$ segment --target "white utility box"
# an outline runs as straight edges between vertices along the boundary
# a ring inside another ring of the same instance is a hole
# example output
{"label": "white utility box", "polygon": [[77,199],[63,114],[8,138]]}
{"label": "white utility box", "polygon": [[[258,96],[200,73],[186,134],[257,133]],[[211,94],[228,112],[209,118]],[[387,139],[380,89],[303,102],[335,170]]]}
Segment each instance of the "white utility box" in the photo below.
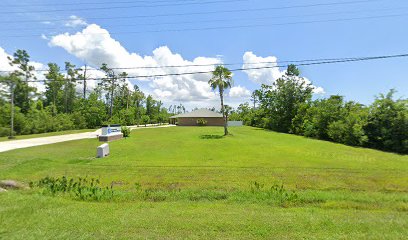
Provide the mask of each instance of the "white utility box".
{"label": "white utility box", "polygon": [[103,158],[109,155],[109,145],[106,143],[103,144],[98,147],[97,148],[97,158]]}

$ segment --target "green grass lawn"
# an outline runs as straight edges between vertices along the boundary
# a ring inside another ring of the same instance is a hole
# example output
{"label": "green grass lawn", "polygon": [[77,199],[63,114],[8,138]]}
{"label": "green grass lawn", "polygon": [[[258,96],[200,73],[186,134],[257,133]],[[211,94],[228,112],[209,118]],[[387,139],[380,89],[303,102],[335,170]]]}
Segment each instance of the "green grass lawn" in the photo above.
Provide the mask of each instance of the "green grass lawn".
{"label": "green grass lawn", "polygon": [[[13,140],[19,140],[35,138],[44,137],[54,136],[79,133],[88,132],[92,132],[97,130],[95,129],[81,129],[79,130],[71,130],[55,132],[52,132],[37,134],[23,135],[19,135],[15,136],[15,139],[10,139]],[[11,140],[7,138],[9,137],[0,137],[0,142],[5,141],[9,141]]]}
{"label": "green grass lawn", "polygon": [[[231,128],[232,136],[221,138],[222,128],[210,127],[174,127],[157,129],[139,129],[132,132],[131,138],[110,143],[111,155],[103,159],[95,159],[96,148],[100,143],[93,139],[68,142],[0,153],[0,179],[13,179],[25,182],[38,180],[46,176],[91,177],[99,178],[104,186],[113,184],[114,195],[113,199],[100,201],[82,201],[67,195],[52,196],[38,189],[14,191],[0,194],[0,238],[11,239],[69,239],[188,238],[209,238],[250,239],[255,238],[282,239],[356,239],[404,239],[408,234],[408,157],[369,149],[357,148],[247,127]],[[296,200],[282,200],[279,194],[268,189],[275,184],[283,185],[286,191],[297,196]]]}

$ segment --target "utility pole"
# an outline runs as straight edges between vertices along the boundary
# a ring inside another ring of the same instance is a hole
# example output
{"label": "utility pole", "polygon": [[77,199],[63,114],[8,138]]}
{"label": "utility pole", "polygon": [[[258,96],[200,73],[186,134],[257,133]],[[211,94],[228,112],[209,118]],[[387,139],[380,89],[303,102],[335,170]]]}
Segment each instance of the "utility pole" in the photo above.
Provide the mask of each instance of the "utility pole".
{"label": "utility pole", "polygon": [[116,76],[114,72],[112,71],[111,85],[110,100],[110,118],[112,118],[113,112],[113,106],[114,96],[115,84]]}
{"label": "utility pole", "polygon": [[13,139],[15,138],[14,135],[14,83],[12,80],[10,83],[11,99],[11,129],[9,139]]}
{"label": "utility pole", "polygon": [[86,99],[86,91],[87,85],[86,81],[87,65],[85,64],[84,72],[83,77],[83,98]]}

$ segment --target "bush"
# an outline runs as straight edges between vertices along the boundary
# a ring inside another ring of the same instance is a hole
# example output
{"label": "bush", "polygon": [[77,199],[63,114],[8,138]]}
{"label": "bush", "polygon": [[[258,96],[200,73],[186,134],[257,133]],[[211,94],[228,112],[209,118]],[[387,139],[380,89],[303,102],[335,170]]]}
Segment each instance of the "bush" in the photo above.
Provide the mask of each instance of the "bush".
{"label": "bush", "polygon": [[123,137],[129,137],[131,133],[131,129],[129,127],[123,126],[121,128],[121,132],[123,133]]}
{"label": "bush", "polygon": [[9,136],[10,132],[10,129],[9,128],[1,127],[0,128],[0,137],[2,137]]}
{"label": "bush", "polygon": [[198,119],[197,122],[197,124],[200,126],[206,126],[208,122],[204,119],[200,118],[202,119]]}
{"label": "bush", "polygon": [[150,121],[150,117],[147,115],[143,115],[141,119],[142,124],[144,124],[146,126]]}
{"label": "bush", "polygon": [[99,186],[101,180],[93,178],[90,181],[86,178],[80,178],[76,179],[72,178],[68,179],[65,175],[61,178],[46,177],[36,182],[30,182],[30,187],[42,189],[44,194],[51,194],[52,196],[61,195],[68,195],[80,200],[87,201],[94,201],[109,200],[113,198],[114,192],[111,185],[110,187],[106,186],[106,187]]}
{"label": "bush", "polygon": [[74,125],[73,127],[76,129],[85,129],[87,126],[86,120],[84,116],[80,113],[79,112],[75,112],[71,114],[70,115],[71,121],[72,121]]}
{"label": "bush", "polygon": [[53,117],[53,129],[52,127],[51,131],[62,131],[75,129],[75,127],[73,122],[71,119],[69,114],[59,114]]}

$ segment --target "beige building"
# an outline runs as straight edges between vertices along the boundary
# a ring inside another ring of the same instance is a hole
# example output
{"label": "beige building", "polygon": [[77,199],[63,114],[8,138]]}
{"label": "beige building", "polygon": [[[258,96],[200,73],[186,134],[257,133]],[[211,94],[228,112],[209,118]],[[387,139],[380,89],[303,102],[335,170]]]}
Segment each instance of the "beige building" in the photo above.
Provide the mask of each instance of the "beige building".
{"label": "beige building", "polygon": [[199,109],[188,113],[182,114],[181,114],[170,117],[169,122],[171,124],[176,124],[180,126],[196,126],[200,125],[196,122],[200,119],[204,119],[207,123],[206,126],[223,126],[224,122],[222,114],[206,109]]}

